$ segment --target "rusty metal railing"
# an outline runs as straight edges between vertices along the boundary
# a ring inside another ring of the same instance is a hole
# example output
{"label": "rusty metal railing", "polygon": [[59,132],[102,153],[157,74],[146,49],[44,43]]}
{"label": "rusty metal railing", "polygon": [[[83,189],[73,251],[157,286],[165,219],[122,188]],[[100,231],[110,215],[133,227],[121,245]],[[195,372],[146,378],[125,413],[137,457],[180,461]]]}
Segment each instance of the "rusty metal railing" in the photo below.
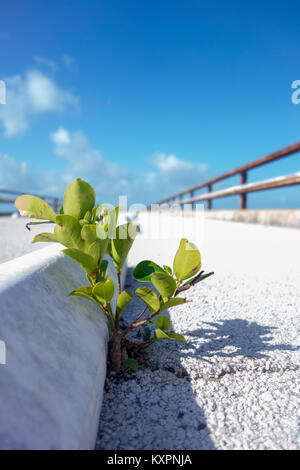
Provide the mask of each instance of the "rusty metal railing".
{"label": "rusty metal railing", "polygon": [[[239,209],[247,209],[247,194],[251,192],[269,189],[286,186],[290,186],[300,184],[300,172],[288,175],[270,179],[254,183],[247,183],[247,172],[250,170],[296,153],[300,151],[300,140],[298,142],[265,156],[216,177],[163,199],[156,204],[160,205],[167,203],[172,206],[177,205],[183,207],[184,204],[193,204],[199,201],[207,201],[207,209],[212,209],[212,200],[218,198],[234,195],[239,195]],[[212,187],[213,184],[238,174],[240,174],[240,184],[229,188],[213,192]],[[194,195],[195,191],[207,187],[206,193],[196,197]],[[189,194],[190,198],[182,199],[185,194]]]}
{"label": "rusty metal railing", "polygon": [[[0,189],[0,203],[10,204],[14,204],[16,198],[11,198],[6,196],[4,197],[1,195],[10,195],[17,196],[21,195],[26,193],[18,191],[4,189]],[[51,196],[34,194],[30,193],[30,194],[38,197],[46,201],[53,209],[56,213],[57,213],[59,209],[62,204],[62,202],[59,198]]]}

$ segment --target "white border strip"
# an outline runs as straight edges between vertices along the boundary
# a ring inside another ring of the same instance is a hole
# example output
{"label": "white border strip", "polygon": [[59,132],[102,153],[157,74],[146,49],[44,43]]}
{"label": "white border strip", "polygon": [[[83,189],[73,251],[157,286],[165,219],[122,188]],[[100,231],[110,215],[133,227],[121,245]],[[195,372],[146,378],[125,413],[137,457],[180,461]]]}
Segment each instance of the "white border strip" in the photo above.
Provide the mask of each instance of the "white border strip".
{"label": "white border strip", "polygon": [[[67,296],[70,291],[87,283],[84,273],[71,259],[61,253],[61,246],[55,244],[0,265],[0,340],[5,343],[6,355],[6,364],[0,364],[0,388],[1,392],[0,409],[0,449],[94,449],[99,420],[106,370],[108,333],[105,318],[97,306],[85,299]],[[109,267],[109,274],[116,282],[116,274],[111,261]],[[126,267],[123,274],[123,280],[126,273]]]}

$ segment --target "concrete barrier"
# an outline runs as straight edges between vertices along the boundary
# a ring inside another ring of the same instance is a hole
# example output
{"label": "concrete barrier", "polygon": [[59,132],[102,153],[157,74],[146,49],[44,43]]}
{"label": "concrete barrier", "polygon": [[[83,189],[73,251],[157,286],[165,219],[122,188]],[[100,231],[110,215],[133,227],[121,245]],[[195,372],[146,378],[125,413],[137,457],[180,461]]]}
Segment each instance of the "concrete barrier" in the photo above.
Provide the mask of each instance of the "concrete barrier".
{"label": "concrete barrier", "polygon": [[205,218],[208,218],[220,220],[237,222],[254,223],[265,225],[270,225],[286,227],[300,228],[300,210],[292,209],[263,209],[259,210],[210,210],[205,211]]}
{"label": "concrete barrier", "polygon": [[204,210],[204,205],[203,208],[192,211],[192,210],[187,209],[183,211],[177,210],[166,210],[156,211],[156,214],[160,213],[172,217],[178,217],[183,215],[187,218],[194,217],[198,218],[213,219],[224,221],[238,222],[285,227],[300,228],[300,209],[265,209],[253,210],[249,209],[243,210]]}
{"label": "concrete barrier", "polygon": [[[102,398],[106,369],[108,332],[105,318],[97,306],[85,299],[77,297],[68,297],[68,293],[77,287],[88,284],[83,272],[73,261],[60,252],[61,246],[52,245],[0,265],[0,338],[4,360],[0,364],[0,449],[93,449],[95,444]],[[110,262],[108,275],[116,281],[115,270]],[[126,268],[123,273],[124,280]]]}

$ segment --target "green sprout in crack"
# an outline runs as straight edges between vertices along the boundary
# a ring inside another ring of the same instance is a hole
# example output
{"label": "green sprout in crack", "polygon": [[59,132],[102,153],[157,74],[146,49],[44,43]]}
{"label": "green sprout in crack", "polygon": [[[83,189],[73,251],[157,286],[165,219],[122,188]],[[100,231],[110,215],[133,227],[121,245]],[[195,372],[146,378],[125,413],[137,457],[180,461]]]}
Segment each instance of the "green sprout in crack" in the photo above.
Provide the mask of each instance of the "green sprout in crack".
{"label": "green sprout in crack", "polygon": [[[22,195],[16,199],[15,204],[21,215],[38,221],[30,221],[26,226],[30,231],[30,225],[49,223],[55,224],[53,232],[41,233],[35,236],[32,242],[58,242],[66,247],[63,252],[81,267],[85,272],[88,284],[72,291],[69,295],[83,297],[95,303],[106,317],[110,336],[109,343],[109,364],[112,371],[119,372],[125,369],[137,370],[141,359],[149,346],[158,340],[168,340],[186,343],[185,337],[171,330],[171,321],[165,313],[169,309],[189,302],[182,294],[214,273],[201,271],[201,255],[196,245],[183,238],[174,257],[173,268],[165,265],[162,267],[150,260],[140,261],[133,271],[133,276],[138,282],[149,283],[149,287],[144,285],[136,289],[134,294],[128,290],[122,290],[121,278],[128,254],[138,233],[137,227],[131,222],[118,225],[119,206],[109,209],[104,205],[95,205],[95,192],[89,184],[78,177],[67,188],[64,195],[63,205],[58,214],[43,200],[31,195]],[[142,301],[144,307],[134,321],[124,327],[120,327],[120,319],[135,295]],[[104,255],[111,257],[117,276],[117,287],[108,274],[108,262]],[[139,342],[131,341],[126,337],[135,329],[143,340]],[[112,302],[117,288],[117,301],[116,308],[112,309]],[[154,326],[154,330],[148,326]]]}

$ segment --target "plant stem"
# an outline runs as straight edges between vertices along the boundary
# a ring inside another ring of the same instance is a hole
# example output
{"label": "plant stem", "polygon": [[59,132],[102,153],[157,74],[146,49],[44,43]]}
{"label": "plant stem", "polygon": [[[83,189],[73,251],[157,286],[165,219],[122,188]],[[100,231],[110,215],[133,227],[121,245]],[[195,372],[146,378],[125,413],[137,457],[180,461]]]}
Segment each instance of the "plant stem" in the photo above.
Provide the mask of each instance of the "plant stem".
{"label": "plant stem", "polygon": [[117,270],[118,286],[118,296],[120,296],[121,292],[121,271]]}
{"label": "plant stem", "polygon": [[31,231],[30,226],[31,225],[47,224],[53,223],[55,222],[49,221],[44,221],[42,222],[29,222],[24,226],[30,231]]}
{"label": "plant stem", "polygon": [[[126,328],[122,334],[123,338],[125,336],[131,331],[135,328],[137,327],[133,325],[137,324],[136,323],[142,316],[146,311],[148,307],[146,306],[143,310],[133,322]],[[148,320],[143,320],[141,324],[143,324],[143,323]]]}
{"label": "plant stem", "polygon": [[[174,297],[178,295],[180,293],[189,289],[196,284],[201,281],[201,277],[204,272],[205,271],[201,271],[197,276],[197,277],[193,279],[190,283],[177,288],[175,292]],[[214,274],[214,272],[211,272],[207,274],[205,279]]]}
{"label": "plant stem", "polygon": [[134,322],[134,323],[139,320],[146,311],[148,307],[146,306],[136,319]]}
{"label": "plant stem", "polygon": [[[118,297],[120,296],[121,292],[121,271],[117,270],[118,287]],[[116,313],[116,318],[115,323],[116,329],[118,329],[119,323],[119,319]]]}
{"label": "plant stem", "polygon": [[109,311],[107,308],[103,307],[103,310],[105,314],[108,319],[112,332],[113,333],[117,332],[117,330],[113,320]]}
{"label": "plant stem", "polygon": [[122,336],[126,336],[129,332],[138,327],[142,325],[150,320],[159,314],[161,311],[160,309],[155,313],[151,315],[150,315],[145,319],[138,322],[137,321],[142,315],[145,311],[146,311],[147,307],[143,311],[132,324],[128,326],[122,334]]}

